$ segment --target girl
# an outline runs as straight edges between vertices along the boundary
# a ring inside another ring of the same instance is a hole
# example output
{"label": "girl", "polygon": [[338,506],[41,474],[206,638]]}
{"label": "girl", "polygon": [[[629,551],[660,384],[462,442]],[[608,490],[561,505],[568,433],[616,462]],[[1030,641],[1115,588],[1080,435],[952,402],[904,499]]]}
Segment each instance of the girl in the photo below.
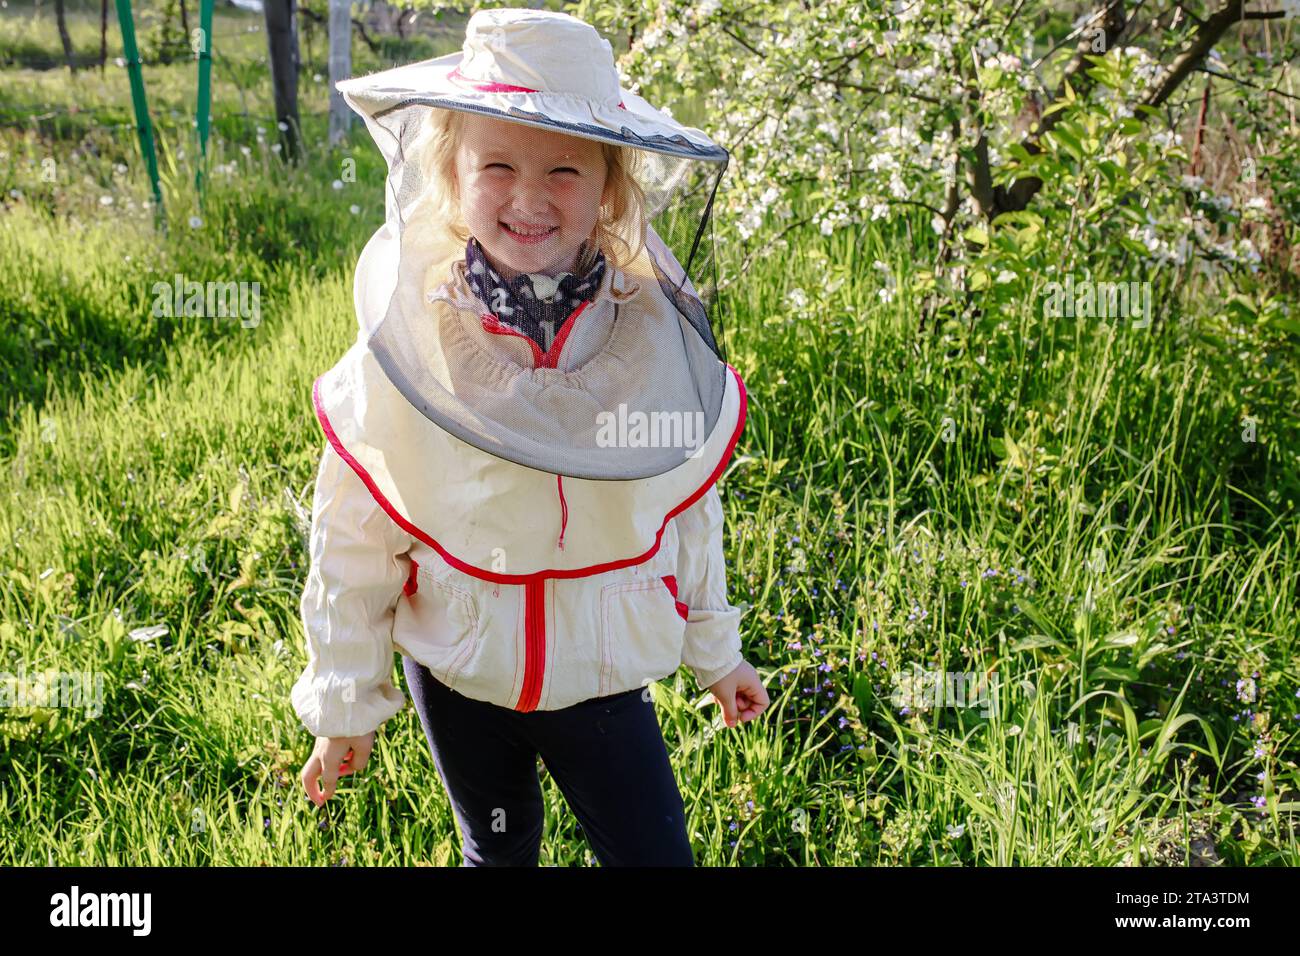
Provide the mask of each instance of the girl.
{"label": "girl", "polygon": [[739,611],[726,598],[721,501],[715,486],[743,429],[746,396],[738,373],[719,356],[703,303],[651,221],[691,224],[686,185],[698,169],[725,169],[727,152],[620,87],[610,45],[582,20],[546,11],[493,9],[470,18],[463,52],[338,84],[349,105],[363,116],[388,162],[387,217],[358,262],[355,296],[361,334],[346,356],[313,384],[313,403],[327,441],[315,486],[309,572],[301,604],[309,663],[291,692],[295,710],[317,742],[300,779],[318,807],[333,795],[338,777],[365,768],[378,727],[406,703],[389,678],[395,649],[461,833],[463,865],[537,864],[543,825],[538,758],[555,779],[602,865],[693,865],[684,809],[647,686],[686,665],[720,703],[727,726],[759,716],[770,703],[762,681],[740,654]]}

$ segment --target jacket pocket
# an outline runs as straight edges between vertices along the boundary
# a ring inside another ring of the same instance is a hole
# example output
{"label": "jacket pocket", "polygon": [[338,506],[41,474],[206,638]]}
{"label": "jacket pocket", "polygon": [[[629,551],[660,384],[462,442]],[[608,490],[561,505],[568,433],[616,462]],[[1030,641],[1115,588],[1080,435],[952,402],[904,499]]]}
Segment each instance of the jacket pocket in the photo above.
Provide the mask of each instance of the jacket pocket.
{"label": "jacket pocket", "polygon": [[671,577],[655,576],[648,579],[604,585],[600,598],[601,673],[598,695],[605,696],[642,686],[674,674],[680,665],[686,622],[672,589],[676,585]]}
{"label": "jacket pocket", "polygon": [[437,679],[449,687],[454,687],[460,676],[478,653],[482,640],[478,606],[473,593],[439,575],[437,566],[427,567],[412,559],[412,573],[404,589],[406,600],[402,602],[394,628],[394,640],[403,651],[425,665]]}

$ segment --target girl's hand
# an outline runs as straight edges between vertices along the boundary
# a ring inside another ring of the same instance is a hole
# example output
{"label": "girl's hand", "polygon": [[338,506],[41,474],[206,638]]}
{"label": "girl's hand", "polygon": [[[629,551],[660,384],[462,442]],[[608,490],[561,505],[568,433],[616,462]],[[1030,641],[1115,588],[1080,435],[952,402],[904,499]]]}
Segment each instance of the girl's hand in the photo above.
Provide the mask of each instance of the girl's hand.
{"label": "girl's hand", "polygon": [[722,708],[726,726],[733,727],[738,721],[749,721],[760,715],[770,705],[769,697],[757,672],[748,662],[743,661],[734,670],[709,688]]}
{"label": "girl's hand", "polygon": [[[376,733],[372,731],[364,736],[331,738],[317,737],[314,750],[301,771],[300,779],[309,798],[318,808],[334,795],[338,777],[364,769],[371,753]],[[322,786],[317,787],[318,777]]]}

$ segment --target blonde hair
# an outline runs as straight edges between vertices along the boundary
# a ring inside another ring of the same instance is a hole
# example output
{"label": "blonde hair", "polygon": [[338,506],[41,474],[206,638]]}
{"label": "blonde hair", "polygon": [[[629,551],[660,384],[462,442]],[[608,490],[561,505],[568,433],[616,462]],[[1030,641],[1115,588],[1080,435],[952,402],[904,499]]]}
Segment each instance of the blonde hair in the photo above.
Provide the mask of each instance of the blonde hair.
{"label": "blonde hair", "polygon": [[[411,216],[423,220],[419,228],[432,230],[431,240],[451,254],[463,249],[471,234],[461,215],[456,176],[456,159],[466,119],[464,111],[432,107],[424,118],[423,127],[411,148],[418,154],[424,191]],[[601,204],[601,214],[594,231],[594,247],[589,241],[577,268],[582,275],[594,261],[594,253],[597,248],[614,268],[625,269],[640,255],[644,245],[647,217],[645,194],[636,177],[644,161],[639,149],[601,141],[600,145],[606,166],[605,192],[610,200]]]}

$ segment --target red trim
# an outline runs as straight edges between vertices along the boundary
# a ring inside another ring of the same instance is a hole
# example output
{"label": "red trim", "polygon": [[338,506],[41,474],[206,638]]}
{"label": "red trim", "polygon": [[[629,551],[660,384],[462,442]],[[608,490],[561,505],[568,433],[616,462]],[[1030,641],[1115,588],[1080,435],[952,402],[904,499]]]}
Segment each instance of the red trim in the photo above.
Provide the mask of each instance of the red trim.
{"label": "red trim", "polygon": [[574,326],[576,317],[582,313],[590,302],[584,300],[564,321],[559,332],[545,353],[531,337],[510,326],[503,324],[498,317],[490,313],[481,313],[482,325],[485,331],[495,334],[513,335],[525,339],[533,352],[534,368],[556,368],[559,356],[568,337]]}
{"label": "red trim", "polygon": [[451,554],[434,539],[400,514],[379,490],[373,479],[355,458],[343,446],[329,421],[321,402],[319,391],[321,376],[314,380],[312,388],[313,405],[325,436],[336,451],[358,476],[380,506],[399,527],[431,547],[453,567],[479,579],[507,584],[527,584],[549,578],[578,578],[643,563],[657,553],[667,522],[696,502],[716,481],[725,469],[743,430],[747,414],[747,393],[738,372],[728,363],[727,368],[735,378],[739,391],[740,404],[737,425],[717,465],[702,485],[679,505],[667,513],[656,535],[654,544],[641,555],[576,569],[547,569],[527,574],[507,574],[479,568]]}
{"label": "red trim", "polygon": [[527,712],[535,710],[540,697],[542,678],[544,673],[546,636],[545,629],[545,579],[539,579],[525,584],[525,674],[519,697],[514,706],[514,710]]}
{"label": "red trim", "polygon": [[[664,575],[662,579],[673,597],[677,599],[678,589],[675,575]],[[675,605],[679,614],[684,620],[688,620],[688,616],[689,608],[685,603],[675,600]]]}
{"label": "red trim", "polygon": [[[478,82],[470,79],[461,74],[457,66],[448,75],[449,79],[476,90],[484,92],[518,92],[539,93],[544,91],[497,82]],[[617,107],[627,109],[621,100]]]}
{"label": "red trim", "polygon": [[576,323],[576,319],[586,308],[591,301],[583,301],[564,321],[559,332],[553,341],[550,348],[542,355],[538,365],[549,368],[557,368],[558,359],[565,342]]}
{"label": "red trim", "polygon": [[404,594],[409,596],[415,593],[418,589],[418,581],[417,577],[418,569],[418,564],[412,557],[411,566],[407,580],[403,587]]}
{"label": "red trim", "polygon": [[483,313],[481,316],[483,328],[489,333],[511,335],[523,338],[530,346],[533,353],[534,367],[539,367],[544,357],[539,345],[529,336],[513,328],[501,323],[498,318],[490,313]]}

